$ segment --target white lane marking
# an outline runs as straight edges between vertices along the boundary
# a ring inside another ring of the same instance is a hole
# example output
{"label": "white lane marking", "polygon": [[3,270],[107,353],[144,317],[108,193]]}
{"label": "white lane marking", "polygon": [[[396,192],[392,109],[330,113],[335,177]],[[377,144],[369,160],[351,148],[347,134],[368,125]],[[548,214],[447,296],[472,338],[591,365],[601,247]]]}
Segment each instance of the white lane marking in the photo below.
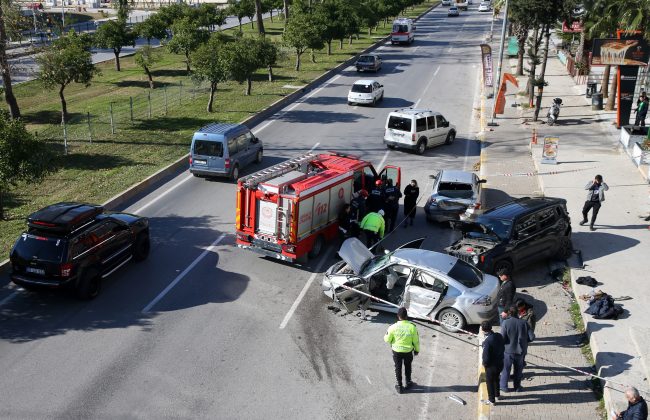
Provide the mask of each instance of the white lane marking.
{"label": "white lane marking", "polygon": [[308,151],[311,152],[317,148],[318,148],[318,147],[320,144],[320,142],[318,142]]}
{"label": "white lane marking", "polygon": [[367,381],[371,386],[372,384],[372,383],[368,376],[366,376]]}
{"label": "white lane marking", "polygon": [[453,50],[453,46],[450,46],[448,50],[448,52],[451,52]]}
{"label": "white lane marking", "polygon": [[306,283],[298,296],[288,311],[278,329],[284,329],[293,315],[299,305],[304,297],[307,291],[313,282],[316,276],[319,275],[323,264],[328,259],[331,249],[330,247],[319,262],[314,271]]}
{"label": "white lane marking", "polygon": [[378,168],[382,169],[386,161],[389,154],[390,150],[387,150],[379,165],[378,164]]}
{"label": "white lane marking", "polygon": [[17,296],[22,289],[18,289],[0,301],[0,306],[2,306],[10,301]]}
{"label": "white lane marking", "polygon": [[[306,98],[310,98],[314,95],[322,90],[331,84],[336,80],[342,76],[340,74],[336,76],[328,81],[319,88],[315,90],[306,97]],[[301,103],[303,102],[298,102]]]}
{"label": "white lane marking", "polygon": [[142,309],[142,313],[146,314],[172,289],[215,247],[225,238],[226,234],[223,233],[207,248],[182,272],[160,293],[146,306]]}
{"label": "white lane marking", "polygon": [[417,107],[419,104],[421,100],[421,98],[416,101],[416,102],[413,106],[414,109],[417,109]]}
{"label": "white lane marking", "polygon": [[441,67],[442,66],[438,66],[436,70],[437,71],[435,71],[433,76],[435,77],[438,73]]}
{"label": "white lane marking", "polygon": [[272,124],[276,120],[270,120],[261,127],[257,129],[254,131],[258,133],[263,130]]}
{"label": "white lane marking", "polygon": [[175,185],[171,187],[166,191],[150,201],[150,202],[134,210],[133,209],[133,213],[140,213],[153,204],[157,202],[164,197],[181,185],[188,181],[188,180],[193,178],[193,176],[189,175]]}
{"label": "white lane marking", "polygon": [[[425,95],[428,90],[437,74],[440,69],[440,66],[438,66],[438,67],[427,84],[422,92],[424,93]],[[420,102],[422,98],[420,98],[416,103],[413,108],[417,108],[417,106]]]}

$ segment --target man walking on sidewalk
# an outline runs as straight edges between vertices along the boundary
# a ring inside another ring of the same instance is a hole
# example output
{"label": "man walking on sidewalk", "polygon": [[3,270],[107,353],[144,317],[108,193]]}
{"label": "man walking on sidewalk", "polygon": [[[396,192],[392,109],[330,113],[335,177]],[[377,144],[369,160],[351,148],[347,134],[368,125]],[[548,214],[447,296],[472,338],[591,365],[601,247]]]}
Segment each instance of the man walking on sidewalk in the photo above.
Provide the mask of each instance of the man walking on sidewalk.
{"label": "man walking on sidewalk", "polygon": [[592,210],[592,214],[590,226],[590,230],[594,231],[595,230],[594,224],[598,213],[602,203],[605,199],[604,191],[609,189],[608,185],[604,182],[601,175],[596,175],[593,181],[588,182],[585,187],[588,192],[584,206],[582,211],[583,219],[580,223],[580,225],[585,225],[588,221],[588,214],[589,210]]}
{"label": "man walking on sidewalk", "polygon": [[493,405],[496,403],[495,398],[500,398],[499,385],[499,375],[503,369],[504,355],[504,344],[502,335],[497,333],[493,333],[490,321],[483,321],[481,328],[486,338],[483,343],[482,362],[485,369],[486,382],[488,393],[488,400],[484,403]]}
{"label": "man walking on sidewalk", "polygon": [[420,350],[418,332],[415,324],[407,320],[407,311],[405,307],[400,307],[397,314],[398,321],[389,327],[384,337],[385,342],[391,344],[395,371],[396,381],[395,389],[400,395],[403,391],[402,372],[402,364],[404,364],[406,381],[406,389],[410,388],[413,383],[411,379],[411,366],[414,354],[417,356]]}

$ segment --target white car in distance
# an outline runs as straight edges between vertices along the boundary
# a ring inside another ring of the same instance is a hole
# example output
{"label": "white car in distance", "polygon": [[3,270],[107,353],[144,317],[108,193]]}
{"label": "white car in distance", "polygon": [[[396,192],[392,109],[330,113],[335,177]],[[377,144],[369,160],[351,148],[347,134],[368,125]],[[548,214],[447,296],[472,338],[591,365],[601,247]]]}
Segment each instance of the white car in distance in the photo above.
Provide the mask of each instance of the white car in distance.
{"label": "white car in distance", "polygon": [[484,2],[481,2],[478,8],[478,11],[481,12],[488,12],[491,10],[491,6],[489,2],[488,2],[482,1]]}
{"label": "white car in distance", "polygon": [[348,105],[361,104],[368,104],[375,105],[377,102],[382,100],[384,96],[384,86],[374,80],[357,80],[352,86],[348,94]]}

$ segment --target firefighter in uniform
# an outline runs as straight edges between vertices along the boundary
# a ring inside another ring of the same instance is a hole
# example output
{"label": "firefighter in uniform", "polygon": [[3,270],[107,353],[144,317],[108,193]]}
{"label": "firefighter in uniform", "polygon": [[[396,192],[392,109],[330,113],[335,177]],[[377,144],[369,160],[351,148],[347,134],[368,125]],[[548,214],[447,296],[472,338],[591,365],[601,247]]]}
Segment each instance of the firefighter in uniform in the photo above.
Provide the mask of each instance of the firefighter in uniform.
{"label": "firefighter in uniform", "polygon": [[384,207],[385,201],[385,196],[384,191],[383,184],[382,180],[376,180],[374,188],[370,192],[369,196],[367,200],[367,208],[368,212],[376,212]]}
{"label": "firefighter in uniform", "polygon": [[[400,307],[397,314],[398,321],[389,327],[384,337],[385,342],[391,344],[395,371],[396,381],[395,389],[400,395],[406,387],[406,389],[410,388],[413,384],[411,377],[411,366],[414,355],[418,355],[420,350],[418,332],[415,324],[407,320],[407,311],[405,307]],[[402,364],[404,365],[406,384],[404,388],[402,384]]]}
{"label": "firefighter in uniform", "polygon": [[385,231],[384,212],[382,209],[377,212],[370,212],[365,216],[361,222],[360,227],[364,232],[366,236],[366,244],[368,248],[372,247],[376,243],[384,236]]}
{"label": "firefighter in uniform", "polygon": [[386,203],[384,208],[387,214],[388,224],[389,226],[388,231],[390,232],[394,230],[399,209],[399,199],[403,196],[398,186],[393,185],[392,179],[387,179],[387,185],[385,189],[385,203]]}

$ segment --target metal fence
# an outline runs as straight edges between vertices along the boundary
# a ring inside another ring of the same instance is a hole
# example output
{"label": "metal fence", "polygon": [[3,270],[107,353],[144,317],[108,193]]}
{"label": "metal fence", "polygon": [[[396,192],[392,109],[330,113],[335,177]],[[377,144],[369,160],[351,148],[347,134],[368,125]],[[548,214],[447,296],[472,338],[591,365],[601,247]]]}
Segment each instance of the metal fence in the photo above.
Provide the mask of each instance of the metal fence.
{"label": "metal fence", "polygon": [[67,153],[70,143],[75,142],[91,142],[95,139],[105,139],[131,129],[136,125],[144,121],[163,118],[178,108],[194,100],[201,95],[206,95],[209,91],[209,83],[195,84],[188,78],[187,81],[147,90],[144,94],[117,99],[106,103],[104,109],[92,112],[71,113],[66,123],[39,126],[36,132],[36,136],[52,142],[62,142]]}

